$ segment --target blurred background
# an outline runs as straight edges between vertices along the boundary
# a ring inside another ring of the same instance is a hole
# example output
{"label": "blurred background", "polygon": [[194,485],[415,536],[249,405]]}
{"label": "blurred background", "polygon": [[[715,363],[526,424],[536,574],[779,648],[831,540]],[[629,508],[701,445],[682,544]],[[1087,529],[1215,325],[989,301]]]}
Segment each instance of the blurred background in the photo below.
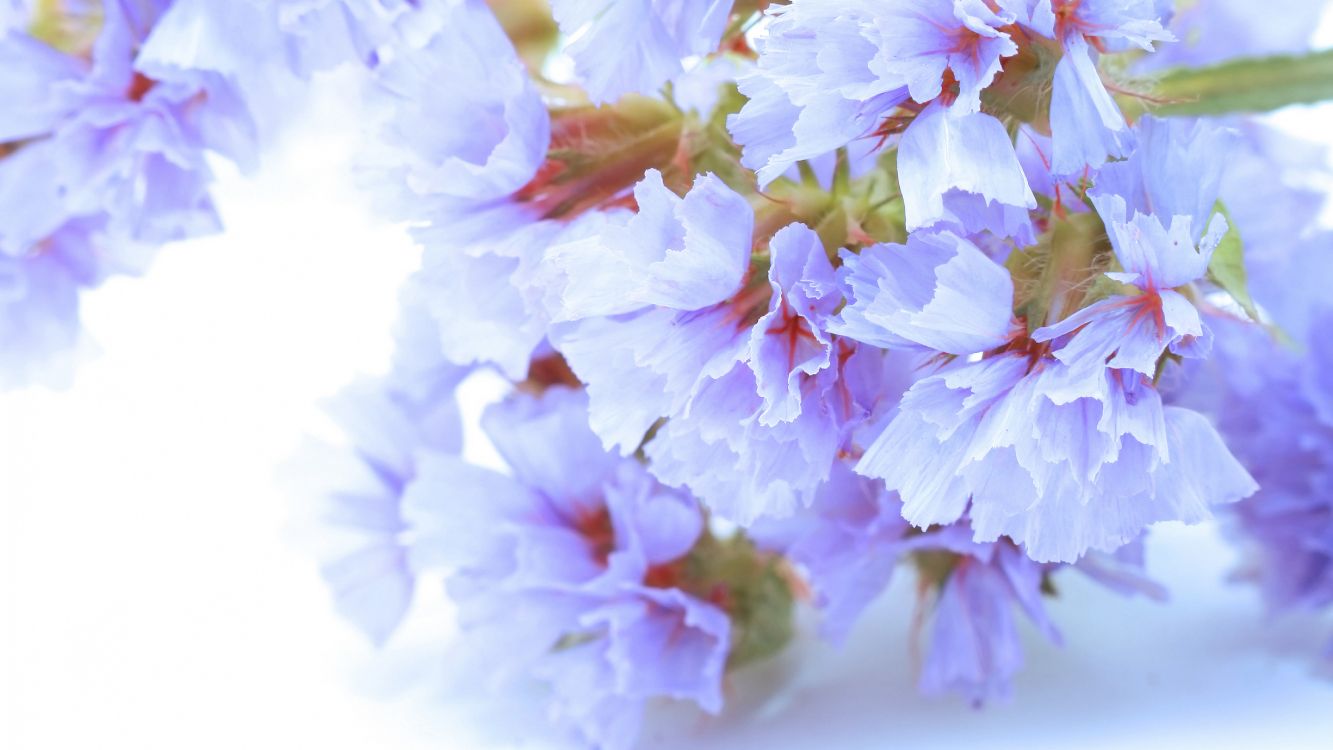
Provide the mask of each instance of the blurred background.
{"label": "blurred background", "polygon": [[[356,375],[386,367],[398,287],[419,257],[403,230],[376,220],[353,181],[351,166],[360,134],[350,110],[361,79],[341,74],[316,81],[302,126],[284,135],[259,174],[248,178],[221,164],[216,194],[228,228],[226,235],[168,246],[145,279],[118,278],[86,297],[83,319],[98,347],[66,391],[33,389],[0,395],[0,628],[0,748],[542,748],[516,739],[531,710],[522,695],[491,701],[458,678],[447,604],[424,597],[407,629],[377,651],[337,617],[292,519],[292,502],[278,477],[305,436],[336,436],[319,405]],[[1314,618],[1267,619],[1254,589],[1226,581],[1238,561],[1217,527],[1163,526],[1148,538],[1148,572],[1173,592],[1169,604],[1119,598],[1075,576],[1058,579],[1061,595],[1049,608],[1066,641],[1056,649],[1031,633],[1013,701],[976,710],[956,699],[927,700],[916,696],[910,630],[915,592],[903,575],[840,651],[816,643],[809,627],[781,658],[743,670],[730,682],[728,712],[722,719],[669,710],[654,718],[641,746],[648,748],[960,747],[1333,747],[1333,676],[1317,667],[1331,624]],[[1293,108],[1269,118],[1289,133],[1333,146],[1333,106]],[[503,384],[482,374],[465,382],[461,396],[470,427]],[[465,452],[476,461],[495,464],[489,445],[470,431]],[[1319,29],[1320,47],[1333,46],[1333,23]]]}

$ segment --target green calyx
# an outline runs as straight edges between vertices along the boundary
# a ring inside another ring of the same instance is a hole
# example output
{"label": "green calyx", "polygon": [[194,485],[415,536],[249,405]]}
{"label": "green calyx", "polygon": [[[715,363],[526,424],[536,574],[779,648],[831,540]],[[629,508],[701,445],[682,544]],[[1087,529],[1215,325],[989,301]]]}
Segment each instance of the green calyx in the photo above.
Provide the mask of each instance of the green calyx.
{"label": "green calyx", "polygon": [[782,558],[762,551],[741,533],[722,540],[707,532],[681,562],[680,586],[688,592],[723,609],[731,618],[732,632],[728,668],[733,669],[774,655],[790,641],[794,633],[794,598],[791,581]]}

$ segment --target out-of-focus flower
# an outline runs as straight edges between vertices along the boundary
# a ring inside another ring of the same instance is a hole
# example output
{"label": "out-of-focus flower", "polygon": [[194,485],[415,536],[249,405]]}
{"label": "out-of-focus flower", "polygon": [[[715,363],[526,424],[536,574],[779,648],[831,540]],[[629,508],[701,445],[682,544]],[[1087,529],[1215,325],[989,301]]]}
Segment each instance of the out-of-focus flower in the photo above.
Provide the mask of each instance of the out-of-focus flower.
{"label": "out-of-focus flower", "polygon": [[78,336],[77,299],[80,290],[97,285],[110,274],[140,271],[156,245],[218,231],[221,224],[207,189],[213,177],[204,155],[215,151],[247,167],[255,161],[255,132],[250,113],[232,81],[216,72],[179,65],[161,52],[182,42],[162,26],[174,9],[170,2],[115,0],[103,3],[37,4],[27,7],[26,24],[12,23],[0,38],[0,94],[7,102],[0,120],[0,247],[12,280],[0,330],[0,361],[8,385],[32,382],[49,366],[68,359]]}
{"label": "out-of-focus flower", "polygon": [[691,497],[658,484],[636,461],[606,452],[587,426],[586,394],[556,386],[538,396],[518,395],[488,410],[483,426],[513,473],[507,476],[467,464],[454,455],[432,454],[405,498],[407,518],[412,528],[412,558],[418,566],[448,570],[448,592],[458,605],[460,622],[474,648],[487,650],[497,677],[529,672],[552,683],[552,715],[571,727],[593,747],[625,748],[635,739],[645,701],[656,698],[686,699],[715,714],[722,706],[721,679],[734,645],[727,593],[708,575],[709,557],[697,550],[705,535],[703,511]]}
{"label": "out-of-focus flower", "polygon": [[628,93],[655,94],[660,87],[683,71],[683,60],[707,55],[717,49],[732,12],[733,0],[553,0],[552,9],[562,31],[570,39],[566,52],[574,59],[577,75],[594,103],[611,102]]}

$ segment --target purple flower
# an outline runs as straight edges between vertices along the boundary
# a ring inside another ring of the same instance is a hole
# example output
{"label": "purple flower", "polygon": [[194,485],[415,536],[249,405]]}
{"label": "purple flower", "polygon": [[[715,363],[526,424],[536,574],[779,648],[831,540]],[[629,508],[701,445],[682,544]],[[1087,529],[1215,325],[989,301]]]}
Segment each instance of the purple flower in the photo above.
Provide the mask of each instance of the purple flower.
{"label": "purple flower", "polygon": [[986,114],[932,104],[921,113],[903,135],[898,149],[898,166],[908,230],[932,227],[951,227],[967,233],[991,232],[997,236],[1012,237],[1023,246],[1036,241],[1028,214],[1038,206],[1008,134],[998,119]]}
{"label": "purple flower", "polygon": [[906,245],[876,245],[856,253],[843,251],[841,274],[849,291],[848,301],[832,331],[883,348],[919,345],[931,350],[954,354],[966,354],[998,348],[1007,342],[1013,331],[1009,321],[1014,291],[1008,272],[988,259],[972,242],[949,232],[930,233],[918,232],[910,236]]}
{"label": "purple flower", "polygon": [[[858,350],[851,342],[828,335],[827,327],[842,296],[830,263],[815,233],[802,225],[791,225],[779,231],[770,242],[770,295],[767,312],[750,327],[739,330],[741,349],[725,348],[726,357],[696,380],[684,411],[671,417],[645,449],[655,474],[669,484],[689,486],[716,513],[745,525],[762,516],[782,516],[809,505],[856,426],[872,411],[880,395],[883,356],[873,349]],[[724,315],[736,316],[735,302],[723,306]]]}
{"label": "purple flower", "polygon": [[430,325],[423,311],[409,304],[400,320],[395,365],[387,377],[357,381],[328,403],[328,410],[348,438],[345,446],[314,442],[286,469],[290,482],[309,501],[297,520],[320,561],[321,572],[331,590],[337,611],[379,645],[387,641],[406,615],[414,594],[416,571],[409,561],[403,508],[404,496],[417,480],[427,456],[456,454],[462,450],[462,425],[453,391],[467,371],[444,362],[432,336],[423,335]]}
{"label": "purple flower", "polygon": [[1156,68],[1178,65],[1208,65],[1239,57],[1252,57],[1301,52],[1309,49],[1313,34],[1325,9],[1318,3],[1311,3],[1304,0],[1276,0],[1265,4],[1262,13],[1256,13],[1254,4],[1245,0],[1200,0],[1182,6],[1174,15],[1169,29],[1181,41],[1164,47],[1155,54],[1144,58],[1142,63],[1145,67]]}
{"label": "purple flower", "polygon": [[707,55],[717,49],[731,14],[732,0],[553,0],[552,9],[562,31],[571,40],[566,51],[573,58],[577,75],[595,104],[613,101],[628,93],[654,94],[667,82],[683,71],[682,59]]}
{"label": "purple flower", "polygon": [[935,583],[936,591],[932,610],[928,613],[930,638],[918,685],[924,694],[958,693],[977,707],[990,700],[1007,700],[1011,694],[1011,683],[1024,664],[1023,648],[1016,627],[1015,613],[1020,611],[1047,641],[1060,646],[1063,640],[1045,610],[1044,598],[1052,593],[1054,579],[1063,570],[1076,570],[1111,590],[1126,596],[1142,595],[1161,602],[1167,598],[1166,590],[1145,576],[1142,543],[1137,539],[1111,554],[1089,553],[1073,565],[1037,564],[1007,540],[981,546],[966,540],[965,529],[947,527],[932,534],[932,544],[923,545],[916,562],[925,583]]}
{"label": "purple flower", "polygon": [[449,570],[448,591],[458,606],[461,624],[474,648],[493,649],[495,674],[506,677],[527,671],[552,682],[554,716],[569,724],[589,743],[599,747],[626,748],[635,736],[645,700],[663,697],[693,701],[712,713],[721,709],[721,679],[730,648],[730,621],[725,611],[686,591],[688,573],[682,561],[703,533],[703,515],[694,499],[658,485],[636,461],[607,453],[587,427],[587,401],[584,392],[555,387],[536,397],[518,395],[487,411],[482,426],[512,470],[512,477],[467,464],[455,456],[431,453],[403,501],[413,531],[412,558],[417,567]]}
{"label": "purple flower", "polygon": [[697,310],[718,304],[739,290],[750,261],[754,216],[746,201],[711,174],[698,177],[692,189],[681,199],[665,187],[660,171],[649,170],[633,191],[638,210],[632,215],[608,219],[597,233],[576,241],[565,241],[552,248],[545,261],[556,275],[557,287],[552,305],[556,321],[625,313],[655,305],[685,311]]}
{"label": "purple flower", "polygon": [[96,283],[98,271],[89,233],[81,227],[71,225],[54,233],[39,247],[29,254],[17,257],[0,252],[0,389],[21,387],[40,382],[55,384],[67,382],[84,336],[78,320],[79,296],[82,288]]}
{"label": "purple flower", "polygon": [[1011,680],[1023,667],[1023,653],[1014,612],[1017,606],[1046,639],[1058,645],[1062,641],[1043,606],[1042,584],[1051,567],[1034,562],[1011,544],[999,543],[973,546],[968,553],[957,556],[939,588],[931,616],[930,641],[919,679],[919,691],[930,696],[956,691],[977,706],[989,700],[1003,700],[1009,698]]}
{"label": "purple flower", "polygon": [[1046,638],[1058,645],[1060,638],[1045,611],[1043,602],[1052,575],[1071,566],[1117,592],[1163,599],[1166,592],[1143,577],[1141,544],[1133,543],[1111,555],[1089,554],[1072,566],[1036,563],[1006,539],[992,544],[976,544],[966,522],[916,532],[901,516],[901,502],[879,482],[854,475],[844,464],[838,464],[808,513],[788,519],[760,523],[750,531],[764,546],[781,552],[800,568],[811,586],[820,611],[822,636],[840,644],[869,604],[885,590],[901,565],[915,565],[919,573],[923,622],[930,639],[919,682],[921,692],[932,695],[955,691],[975,704],[1009,697],[1011,681],[1023,665],[1023,650],[1017,633],[1015,610],[1022,611]]}
{"label": "purple flower", "polygon": [[748,530],[764,547],[777,551],[802,568],[813,589],[821,616],[820,633],[833,644],[843,642],[867,606],[887,587],[901,559],[911,551],[935,544],[932,534],[912,534],[910,525],[901,516],[901,501],[876,481],[857,476],[845,462],[836,462],[828,480],[819,489],[809,511],[785,519],[761,521]]}
{"label": "purple flower", "polygon": [[1163,26],[1168,20],[1155,0],[1038,0],[1037,5],[1049,2],[1051,13],[1039,7],[1034,10],[1029,28],[1062,43],[1064,55],[1056,67],[1050,109],[1050,126],[1053,142],[1052,171],[1059,176],[1075,175],[1090,167],[1097,168],[1108,159],[1125,156],[1133,146],[1133,133],[1102,80],[1097,67],[1097,55],[1101,52],[1117,51],[1131,45],[1151,51],[1156,41],[1174,41],[1174,37]]}
{"label": "purple flower", "polygon": [[798,2],[771,10],[772,22],[758,44],[758,69],[740,80],[741,91],[751,99],[741,111],[729,119],[729,129],[744,149],[743,164],[757,170],[761,186],[772,181],[797,161],[808,160],[878,132],[885,138],[898,127],[900,107],[919,113],[906,127],[899,148],[899,168],[909,231],[946,222],[969,232],[990,231],[1029,242],[1033,236],[1026,212],[1037,207],[1002,124],[990,115],[980,113],[981,93],[1001,71],[1003,58],[1016,54],[1019,47],[1003,29],[1016,19],[975,0],[873,3],[851,0],[832,3]]}
{"label": "purple flower", "polygon": [[1044,343],[1078,331],[1054,356],[1076,373],[1095,372],[1104,367],[1116,370],[1134,370],[1147,379],[1153,377],[1164,349],[1181,356],[1206,356],[1211,339],[1194,305],[1173,289],[1203,278],[1213,253],[1228,228],[1222,215],[1215,215],[1196,251],[1192,223],[1188,216],[1175,216],[1167,229],[1153,215],[1139,214],[1126,221],[1124,200],[1116,195],[1104,195],[1094,199],[1109,228],[1113,247],[1124,271],[1106,274],[1111,278],[1141,290],[1134,295],[1114,295],[1074,313],[1057,324],[1034,331],[1033,340]]}
{"label": "purple flower", "polygon": [[[1213,418],[1242,463],[1252,472],[1262,489],[1232,508],[1228,529],[1245,554],[1239,577],[1257,583],[1271,611],[1324,611],[1333,605],[1333,415],[1327,407],[1333,403],[1333,360],[1323,336],[1311,335],[1305,355],[1280,344],[1262,327],[1224,315],[1214,315],[1208,323],[1217,330],[1217,348],[1212,359],[1194,364],[1173,382],[1170,395],[1177,403],[1206,412]],[[1321,326],[1333,323],[1326,309],[1313,317]]]}
{"label": "purple flower", "polygon": [[[99,34],[87,49],[58,50],[32,37],[14,32],[0,40],[0,59],[11,59],[0,79],[0,90],[15,96],[0,123],[0,141],[24,141],[21,151],[38,147],[60,197],[57,208],[33,206],[42,215],[62,218],[44,223],[32,231],[51,230],[68,218],[108,214],[114,231],[139,241],[163,242],[217,230],[219,223],[205,189],[211,178],[203,153],[213,149],[245,165],[253,162],[253,124],[233,85],[222,77],[161,62],[152,51],[159,46],[153,27],[167,3],[150,3],[143,7],[107,2]],[[44,237],[27,234],[9,238],[14,243],[35,243]],[[26,207],[8,206],[5,216],[26,214]],[[32,200],[50,200],[46,191],[39,191]]]}
{"label": "purple flower", "polygon": [[32,7],[24,24],[15,24],[0,36],[0,94],[8,103],[0,119],[0,246],[8,278],[3,329],[5,378],[10,384],[33,381],[50,364],[65,361],[78,339],[77,298],[79,290],[95,286],[111,274],[141,272],[157,244],[218,231],[221,225],[207,190],[213,176],[204,155],[212,150],[247,166],[254,160],[254,125],[232,81],[218,74],[175,64],[158,53],[178,41],[158,24],[173,10],[169,2],[117,2]]}
{"label": "purple flower", "polygon": [[675,197],[651,171],[635,190],[641,212],[624,220],[609,220],[604,230],[580,242],[555,246],[549,255],[553,273],[567,280],[554,305],[557,317],[578,320],[553,327],[552,341],[590,391],[592,428],[611,447],[633,452],[659,419],[667,419],[645,448],[653,473],[668,485],[688,487],[716,512],[744,523],[763,515],[782,515],[809,503],[851,430],[875,407],[883,361],[880,353],[831,336],[826,332],[843,297],[835,272],[816,234],[799,223],[782,229],[767,244],[767,283],[750,275],[752,213],[742,198],[711,176],[701,177],[684,199]]}
{"label": "purple flower", "polygon": [[425,248],[422,270],[411,281],[436,320],[446,356],[459,364],[494,363],[516,380],[524,376],[532,352],[545,336],[546,317],[540,303],[543,292],[534,286],[534,275],[547,244],[571,229],[562,223],[541,220],[541,215],[514,195],[532,180],[545,160],[550,137],[550,118],[538,91],[494,16],[483,4],[465,1],[440,9],[444,22],[422,46],[404,50],[376,71],[377,98],[387,111],[376,149],[364,159],[363,174],[381,206],[392,216],[413,222],[415,236]]}
{"label": "purple flower", "polygon": [[[1101,196],[1118,196],[1126,205],[1125,219],[1133,219],[1139,214],[1157,215],[1164,224],[1169,224],[1177,217],[1187,217],[1195,239],[1203,234],[1214,211],[1226,166],[1236,149],[1237,136],[1234,132],[1206,122],[1144,116],[1135,126],[1138,147],[1125,160],[1108,163],[1096,172],[1095,185],[1088,193],[1095,201]],[[1103,212],[1103,218],[1109,225],[1119,220]]]}
{"label": "purple flower", "polygon": [[[897,269],[912,267],[903,255],[880,254],[881,265],[853,264],[848,282],[856,294],[842,317],[857,337],[891,344],[885,333],[915,345],[951,347],[940,351],[960,358],[914,384],[901,401],[898,413],[862,455],[856,471],[882,479],[902,496],[904,517],[918,527],[953,523],[968,512],[979,543],[1009,535],[1035,560],[1072,562],[1090,548],[1110,551],[1139,536],[1146,524],[1161,520],[1202,521],[1210,504],[1237,500],[1255,487],[1202,417],[1180,409],[1164,409],[1146,374],[1134,371],[1172,345],[1183,351],[1203,332],[1191,305],[1187,313],[1158,293],[1104,303],[1074,322],[1091,321],[1071,337],[1065,326],[1027,336],[997,299],[1011,298],[1010,281],[995,275],[993,262],[959,238],[947,238],[951,252],[919,244],[920,269],[914,272],[931,293],[902,297],[892,291]],[[1192,243],[1135,246],[1136,257],[1123,252],[1128,273],[1182,283],[1182,269],[1198,263]],[[1172,311],[1167,328],[1155,329],[1157,309]],[[1147,242],[1170,239],[1162,229],[1157,236],[1133,238]],[[1169,268],[1157,267],[1155,251],[1169,258]],[[1143,325],[1122,336],[1126,319]],[[1176,339],[1161,338],[1172,329],[1181,335]],[[1111,352],[1123,359],[1106,363]]]}

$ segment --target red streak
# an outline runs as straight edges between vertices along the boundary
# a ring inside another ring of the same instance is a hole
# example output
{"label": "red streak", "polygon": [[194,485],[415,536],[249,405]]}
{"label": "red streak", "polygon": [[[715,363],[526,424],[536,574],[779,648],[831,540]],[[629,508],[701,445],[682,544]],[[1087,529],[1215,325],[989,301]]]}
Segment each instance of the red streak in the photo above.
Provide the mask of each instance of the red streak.
{"label": "red streak", "polygon": [[129,87],[126,93],[126,97],[131,101],[137,103],[142,102],[146,95],[155,87],[157,82],[136,71]]}

